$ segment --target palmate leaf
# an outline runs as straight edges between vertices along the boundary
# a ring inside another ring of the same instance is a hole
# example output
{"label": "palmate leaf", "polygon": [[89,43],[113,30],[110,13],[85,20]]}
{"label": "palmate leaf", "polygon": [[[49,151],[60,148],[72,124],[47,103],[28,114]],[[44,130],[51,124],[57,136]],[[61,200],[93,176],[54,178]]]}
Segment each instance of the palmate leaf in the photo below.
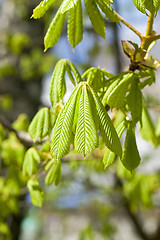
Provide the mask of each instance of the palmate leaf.
{"label": "palmate leaf", "polygon": [[58,41],[62,32],[63,27],[65,19],[65,14],[61,14],[58,10],[55,16],[50,24],[50,25],[45,36],[44,41],[45,51],[49,48],[55,45]]}
{"label": "palmate leaf", "polygon": [[99,119],[99,124],[101,132],[107,147],[117,155],[121,157],[122,152],[120,140],[119,139],[116,131],[109,116],[95,91],[90,87],[90,90],[93,96],[95,103],[97,111],[97,112]]}
{"label": "palmate leaf", "polygon": [[[61,179],[61,161],[59,160],[55,160],[52,162],[51,160],[52,164],[52,165],[50,169],[45,178],[45,182],[47,186],[52,185],[50,184],[54,183],[56,187],[59,183]],[[50,165],[50,162],[49,163]]]}
{"label": "palmate leaf", "polygon": [[46,136],[50,134],[51,126],[50,116],[50,112],[48,108],[45,107],[45,108],[40,109],[36,115],[34,117],[28,129],[28,131],[33,140],[36,141],[39,137],[40,139],[40,140]]}
{"label": "palmate leaf", "polygon": [[93,27],[95,31],[96,32],[103,38],[105,39],[105,23],[96,4],[94,0],[84,0],[87,12],[92,23]]}
{"label": "palmate leaf", "polygon": [[124,166],[131,172],[139,165],[141,159],[138,151],[136,141],[134,129],[131,123],[129,123],[128,126],[127,132],[125,140],[125,144],[123,153],[122,158],[121,160]]}
{"label": "palmate leaf", "polygon": [[52,138],[51,149],[51,154],[53,158],[58,159],[59,159],[68,153],[68,151],[69,151],[72,138],[72,128],[74,117],[75,108],[76,104],[76,99],[78,91],[79,91],[80,85],[78,85],[75,89],[71,95],[69,99],[64,106],[58,116],[54,129]]}
{"label": "palmate leaf", "polygon": [[83,18],[82,13],[82,9],[81,0],[78,0],[76,6],[70,10],[68,21],[68,39],[70,43],[73,48],[74,49],[77,44],[82,40],[83,36],[83,24],[82,20]]}
{"label": "palmate leaf", "polygon": [[49,9],[57,0],[44,0],[33,10],[33,14],[32,17],[36,19],[39,18],[41,18]]}
{"label": "palmate leaf", "polygon": [[30,193],[31,199],[32,204],[39,207],[42,207],[43,201],[43,192],[39,183],[37,180],[30,179],[27,183],[27,186]]}
{"label": "palmate leaf", "polygon": [[[81,96],[79,102],[79,109],[77,121],[77,125],[75,137],[74,142],[75,150],[80,153],[82,153],[85,155],[89,153],[98,146],[98,136],[97,131],[94,120],[93,119],[91,108],[91,103],[90,105],[91,97],[90,100],[88,94],[87,90],[87,86],[85,83],[82,87],[82,91]],[[92,97],[92,101],[94,101],[93,99]]]}
{"label": "palmate leaf", "polygon": [[[116,156],[114,152],[113,152],[109,149],[107,148],[105,153],[103,159],[104,168],[108,167],[112,162],[113,164],[113,160],[114,161]],[[121,138],[122,134],[124,131],[126,126],[125,125],[125,121],[123,121],[116,129],[117,133],[119,138]]]}
{"label": "palmate leaf", "polygon": [[51,81],[50,86],[50,99],[53,106],[55,105],[63,98],[66,91],[65,74],[66,61],[67,60],[63,59],[59,61],[58,61],[53,72]]}
{"label": "palmate leaf", "polygon": [[24,159],[22,171],[25,176],[30,176],[30,178],[33,174],[34,173],[36,172],[37,168],[37,163],[40,163],[41,159],[39,154],[35,148],[33,147],[32,147],[26,151]]}
{"label": "palmate leaf", "polygon": [[97,5],[98,4],[101,9],[105,14],[108,19],[113,22],[119,22],[119,20],[117,16],[114,12],[114,11],[107,1],[105,0],[96,0]]}
{"label": "palmate leaf", "polygon": [[138,10],[145,14],[146,14],[145,8],[146,9],[153,13],[158,11],[160,7],[160,0],[133,0],[134,3]]}
{"label": "palmate leaf", "polygon": [[142,109],[142,94],[140,90],[138,85],[139,81],[139,79],[137,78],[135,78],[132,83],[129,94],[127,97],[127,102],[129,109],[131,112],[132,117],[132,121],[135,123],[137,123],[137,121],[140,121],[141,123]]}
{"label": "palmate leaf", "polygon": [[151,142],[156,148],[158,144],[158,140],[155,134],[155,127],[151,118],[149,114],[145,105],[143,105],[142,112],[142,126],[140,131],[141,131],[142,138],[148,141],[149,142]]}
{"label": "palmate leaf", "polygon": [[133,75],[133,74],[134,73],[130,72],[123,76],[123,77],[121,81],[119,81],[119,76],[118,79],[111,84],[107,90],[103,98],[103,104],[107,104],[112,108],[119,108],[123,106],[124,106],[125,102],[125,98],[129,83],[131,82]]}
{"label": "palmate leaf", "polygon": [[[64,96],[66,92],[66,87],[65,76],[66,70],[71,81],[75,86],[77,81],[77,83],[81,82],[81,77],[77,69],[73,63],[66,59],[62,59],[58,61],[53,72],[51,81],[50,86],[50,99],[53,106],[56,106],[59,102]],[[72,74],[73,72],[73,76]]]}

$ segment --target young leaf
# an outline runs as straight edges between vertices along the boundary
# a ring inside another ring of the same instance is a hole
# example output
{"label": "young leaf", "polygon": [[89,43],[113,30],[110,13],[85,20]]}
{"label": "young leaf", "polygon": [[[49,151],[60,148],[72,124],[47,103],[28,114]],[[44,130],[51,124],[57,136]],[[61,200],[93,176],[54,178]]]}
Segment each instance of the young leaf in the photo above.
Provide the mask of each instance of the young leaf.
{"label": "young leaf", "polygon": [[155,134],[155,127],[149,114],[146,107],[143,104],[142,113],[142,121],[141,134],[143,139],[147,140],[147,141],[152,143],[156,148],[158,144],[157,140],[158,142],[158,140]]}
{"label": "young leaf", "polygon": [[103,38],[105,39],[105,23],[96,4],[94,0],[84,0],[87,12],[89,16],[92,23],[93,27],[95,31],[96,32]]}
{"label": "young leaf", "polygon": [[59,9],[60,13],[63,14],[75,7],[77,4],[77,2],[80,0],[63,0],[63,1]]}
{"label": "young leaf", "polygon": [[55,45],[58,41],[62,32],[63,27],[65,18],[65,14],[61,14],[59,10],[58,10],[55,16],[50,24],[50,25],[45,36],[44,41],[45,51],[49,48]]}
{"label": "young leaf", "polygon": [[58,61],[53,72],[51,81],[50,86],[50,99],[53,106],[55,106],[64,96],[66,91],[65,74],[66,64],[66,60],[64,59],[60,59],[62,60]]}
{"label": "young leaf", "polygon": [[120,140],[119,139],[116,131],[109,116],[95,91],[90,87],[90,90],[93,96],[95,103],[99,120],[100,129],[102,133],[102,135],[107,146],[107,147],[117,155],[121,157],[122,152]]}
{"label": "young leaf", "polygon": [[[115,161],[116,154],[109,149],[107,148],[104,156],[103,159],[104,168],[108,167],[112,162],[113,164],[114,159]],[[125,125],[125,121],[123,121],[116,129],[117,133],[119,138],[121,138],[121,136],[124,131],[126,126]]]}
{"label": "young leaf", "polygon": [[82,40],[83,36],[83,26],[82,17],[83,19],[82,13],[82,9],[81,0],[78,0],[76,6],[70,10],[68,21],[68,39],[70,43],[73,48],[74,49],[77,44]]}
{"label": "young leaf", "polygon": [[129,108],[130,112],[131,110],[132,120],[136,123],[138,121],[142,122],[141,121],[142,111],[142,94],[140,90],[138,85],[139,81],[139,79],[135,78],[134,81],[133,81],[131,86],[129,95],[127,97],[127,101]]}
{"label": "young leaf", "polygon": [[34,175],[32,174],[36,172],[37,168],[37,163],[40,163],[41,159],[39,154],[35,148],[31,147],[31,148],[27,150],[25,155],[24,158],[23,167],[22,169],[23,175],[28,176],[32,177],[30,176]]}
{"label": "young leaf", "polygon": [[78,91],[79,91],[80,85],[78,85],[75,89],[66,103],[58,116],[54,129],[52,138],[51,149],[51,154],[53,158],[58,159],[59,159],[68,153],[70,146],[72,138],[72,128],[74,117],[75,108],[76,104],[76,100]]}
{"label": "young leaf", "polygon": [[139,165],[141,159],[138,151],[136,141],[134,129],[132,126],[132,124],[130,123],[127,130],[127,134],[126,134],[124,150],[121,161],[122,161],[123,165],[131,172]]}
{"label": "young leaf", "polygon": [[[141,0],[133,0],[134,3],[137,9],[141,12],[147,15],[145,9],[144,0],[143,1]],[[151,0],[149,0],[149,1],[150,1]]]}
{"label": "young leaf", "polygon": [[102,101],[104,104],[108,104],[111,108],[119,108],[123,106],[124,106],[125,102],[125,98],[129,83],[131,82],[133,75],[133,73],[127,73],[122,79],[119,83],[119,79],[115,81],[110,85],[105,94]]}
{"label": "young leaf", "polygon": [[33,11],[33,13],[32,17],[36,19],[39,18],[41,18],[48,10],[57,0],[43,0]]}
{"label": "young leaf", "polygon": [[56,187],[59,183],[61,179],[61,162],[60,160],[56,161],[58,160],[54,160],[53,164],[50,169],[47,175],[46,174],[45,182],[47,186],[52,185],[50,184],[54,183]]}
{"label": "young leaf", "polygon": [[160,118],[159,116],[157,123],[155,133],[157,137],[160,137]]}
{"label": "young leaf", "polygon": [[89,153],[98,146],[98,136],[97,131],[93,118],[91,108],[90,100],[94,101],[93,98],[89,98],[87,91],[87,87],[85,83],[82,87],[82,91],[81,96],[79,102],[79,107],[78,114],[77,125],[74,143],[75,149],[77,152],[82,153],[85,155]]}
{"label": "young leaf", "polygon": [[50,134],[50,113],[49,109],[45,107],[45,108],[40,109],[33,119],[29,127],[28,131],[33,140],[36,141],[39,137],[40,139],[40,140],[46,136]]}
{"label": "young leaf", "polygon": [[106,17],[112,22],[119,22],[119,20],[117,16],[114,12],[114,11],[110,5],[108,4],[106,0],[96,0],[96,2],[104,13],[105,13]]}
{"label": "young leaf", "polygon": [[27,182],[27,186],[30,193],[31,199],[32,204],[39,207],[42,207],[43,201],[43,193],[38,181],[37,180],[33,180],[31,179]]}
{"label": "young leaf", "polygon": [[68,65],[69,64],[70,69],[72,72],[78,84],[82,81],[81,75],[80,74],[74,64],[68,60],[67,61]]}

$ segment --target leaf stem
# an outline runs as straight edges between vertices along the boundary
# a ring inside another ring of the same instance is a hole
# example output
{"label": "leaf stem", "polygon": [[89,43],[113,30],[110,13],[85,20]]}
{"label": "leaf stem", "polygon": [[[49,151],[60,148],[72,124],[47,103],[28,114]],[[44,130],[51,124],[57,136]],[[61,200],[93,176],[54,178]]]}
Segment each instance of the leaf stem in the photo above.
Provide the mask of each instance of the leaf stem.
{"label": "leaf stem", "polygon": [[143,37],[143,35],[135,28],[122,17],[114,10],[114,12],[120,21],[125,25],[131,30],[138,36],[139,36],[141,40]]}
{"label": "leaf stem", "polygon": [[146,36],[152,35],[152,31],[154,19],[154,17],[153,13],[149,12],[148,20],[147,25],[146,32]]}

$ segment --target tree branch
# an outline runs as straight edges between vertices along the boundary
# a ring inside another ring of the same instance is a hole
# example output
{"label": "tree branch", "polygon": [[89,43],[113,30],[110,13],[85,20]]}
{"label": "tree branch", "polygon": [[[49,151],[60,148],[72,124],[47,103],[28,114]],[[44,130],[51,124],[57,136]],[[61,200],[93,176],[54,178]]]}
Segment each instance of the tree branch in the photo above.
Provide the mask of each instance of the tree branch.
{"label": "tree branch", "polygon": [[122,17],[115,11],[114,12],[120,21],[125,25],[131,30],[138,36],[139,36],[141,40],[143,38],[143,34],[142,34],[135,28]]}

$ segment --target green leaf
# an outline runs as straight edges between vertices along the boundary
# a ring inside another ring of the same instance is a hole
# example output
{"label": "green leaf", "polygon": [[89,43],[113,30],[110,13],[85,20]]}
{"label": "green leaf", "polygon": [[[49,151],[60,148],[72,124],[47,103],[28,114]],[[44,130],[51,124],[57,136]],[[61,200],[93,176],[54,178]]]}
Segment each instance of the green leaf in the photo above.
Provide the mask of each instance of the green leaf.
{"label": "green leaf", "polygon": [[133,122],[137,123],[137,121],[140,121],[141,123],[142,109],[142,94],[140,90],[138,85],[139,81],[139,79],[135,78],[134,77],[134,81],[133,81],[131,86],[129,95],[127,97],[127,104],[128,102],[129,109],[131,112]]}
{"label": "green leaf", "polygon": [[147,110],[146,106],[143,105],[142,112],[142,121],[141,134],[143,139],[149,141],[147,142],[151,142],[156,148],[158,144],[158,140],[155,134],[155,127],[149,114]]}
{"label": "green leaf", "polygon": [[94,101],[93,98],[89,98],[87,91],[87,87],[85,83],[82,87],[82,91],[81,96],[79,102],[79,107],[78,114],[77,125],[74,143],[75,149],[77,152],[82,153],[85,155],[89,153],[98,146],[98,136],[96,127],[94,122],[92,113],[91,108],[90,100]]}
{"label": "green leaf", "polygon": [[53,72],[51,81],[50,86],[50,99],[53,106],[55,106],[64,96],[66,92],[65,74],[65,72],[67,61],[64,59],[62,59],[58,61]]}
{"label": "green leaf", "polygon": [[50,113],[49,109],[45,107],[45,108],[40,109],[33,119],[29,127],[28,131],[33,140],[36,141],[39,137],[40,139],[40,140],[46,136],[50,134]]}
{"label": "green leaf", "polygon": [[[104,168],[108,167],[115,159],[116,158],[116,154],[114,152],[110,151],[111,150],[107,148],[104,156],[103,159]],[[123,121],[116,129],[117,133],[119,138],[121,138],[122,134],[124,131],[126,126],[125,125],[125,121]]]}
{"label": "green leaf", "polygon": [[46,185],[48,186],[52,184],[53,183],[54,183],[56,187],[59,183],[61,179],[61,162],[60,160],[56,161],[58,160],[54,160],[54,162],[52,164],[51,168],[46,176],[45,181]]}
{"label": "green leaf", "polygon": [[32,176],[34,172],[35,173],[37,170],[37,163],[40,163],[41,161],[40,155],[39,154],[35,148],[33,147],[31,147],[31,148],[27,150],[25,155],[24,158],[23,167],[22,169],[23,175],[28,176]]}
{"label": "green leaf", "polygon": [[75,7],[77,4],[77,2],[80,0],[63,0],[62,5],[61,3],[60,9],[59,9],[61,14],[63,14]]}
{"label": "green leaf", "polygon": [[62,32],[63,27],[65,19],[65,14],[61,14],[59,10],[61,9],[59,9],[56,14],[51,23],[50,24],[50,25],[45,36],[44,41],[45,51],[49,48],[55,45],[58,41]]}
{"label": "green leaf", "polygon": [[156,11],[158,11],[160,7],[160,0],[153,0],[153,3]]}
{"label": "green leaf", "polygon": [[75,108],[76,104],[76,100],[78,91],[79,91],[80,85],[78,85],[73,92],[68,100],[65,104],[60,113],[58,116],[53,132],[51,147],[51,154],[53,158],[58,159],[62,158],[63,156],[67,154],[70,148],[70,146],[72,138],[72,128],[74,117]]}
{"label": "green leaf", "polygon": [[133,73],[126,73],[128,74],[124,75],[121,81],[119,81],[119,78],[110,85],[105,94],[102,101],[104,103],[102,104],[107,104],[112,108],[119,108],[123,106],[124,106],[125,102],[125,98],[129,83],[130,83],[133,77]]}
{"label": "green leaf", "polygon": [[39,18],[41,18],[49,9],[57,0],[44,0],[33,10],[33,14],[32,17],[36,19]]}
{"label": "green leaf", "polygon": [[160,118],[159,116],[157,123],[155,133],[157,137],[160,137]]}
{"label": "green leaf", "polygon": [[107,147],[116,154],[116,155],[121,156],[122,153],[121,144],[116,131],[109,116],[95,91],[90,87],[90,90],[93,96],[95,103],[97,111],[97,112],[99,119],[99,123],[101,132]]}
{"label": "green leaf", "polygon": [[[147,15],[145,9],[144,0],[133,0],[134,3],[137,9],[141,12]],[[151,0],[149,0],[149,1],[150,1]]]}
{"label": "green leaf", "polygon": [[134,129],[131,123],[129,123],[128,126],[127,132],[125,140],[124,150],[123,153],[122,158],[121,160],[124,166],[125,167],[131,172],[136,168],[137,168],[139,164],[141,159],[138,151],[136,141]]}
{"label": "green leaf", "polygon": [[112,8],[107,2],[106,0],[96,0],[96,2],[104,13],[105,13],[106,17],[112,22],[119,22],[119,20],[117,16]]}
{"label": "green leaf", "polygon": [[95,31],[96,32],[103,38],[105,39],[105,23],[96,4],[94,0],[84,0],[87,12],[89,16],[92,23],[93,27]]}
{"label": "green leaf", "polygon": [[68,21],[68,39],[70,43],[73,48],[74,49],[77,44],[82,40],[83,36],[83,24],[82,17],[83,19],[82,13],[82,9],[81,0],[78,0],[76,6],[70,10]]}
{"label": "green leaf", "polygon": [[43,201],[43,193],[38,181],[37,180],[33,180],[31,179],[27,182],[27,186],[30,193],[31,199],[32,204],[39,207],[42,207]]}
{"label": "green leaf", "polygon": [[74,64],[68,60],[67,61],[68,65],[69,64],[70,69],[72,72],[78,84],[82,81],[81,75],[80,74]]}

